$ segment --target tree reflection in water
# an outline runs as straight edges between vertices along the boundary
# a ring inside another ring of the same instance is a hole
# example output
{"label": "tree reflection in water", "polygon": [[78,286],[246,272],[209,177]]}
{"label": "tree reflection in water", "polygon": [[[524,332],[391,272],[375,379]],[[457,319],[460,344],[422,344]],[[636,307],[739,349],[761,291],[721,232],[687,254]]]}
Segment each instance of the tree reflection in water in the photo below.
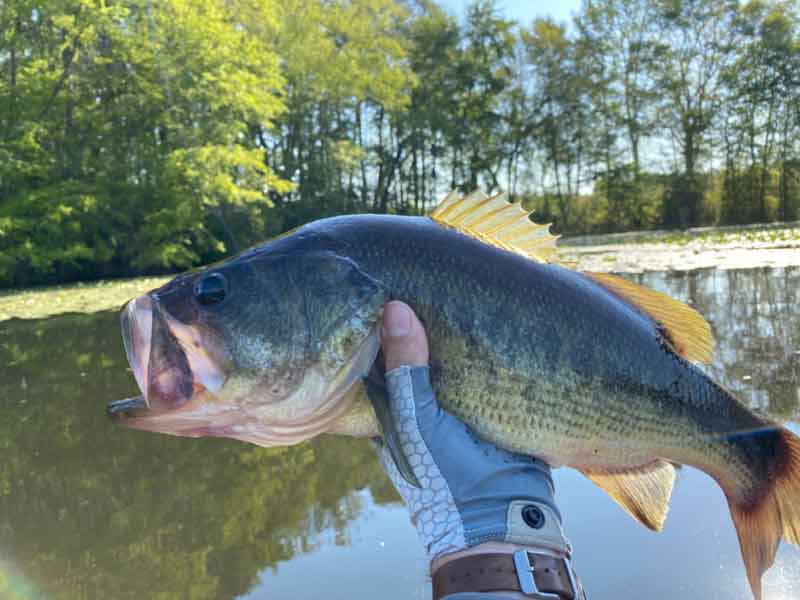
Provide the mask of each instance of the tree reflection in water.
{"label": "tree reflection in water", "polygon": [[[112,426],[103,413],[106,401],[135,393],[135,385],[125,362],[116,314],[104,313],[87,316],[65,316],[38,321],[6,321],[0,328],[0,440],[4,460],[0,464],[0,557],[53,598],[227,598],[248,591],[260,570],[312,548],[318,531],[333,528],[342,544],[347,542],[347,524],[361,511],[364,496],[356,491],[367,488],[374,502],[385,503],[396,499],[365,440],[326,437],[297,447],[266,449],[226,440],[191,440],[131,431]],[[0,598],[11,592],[11,579],[0,577]]]}
{"label": "tree reflection in water", "polygon": [[712,375],[748,404],[781,420],[798,420],[800,403],[800,277],[799,268],[780,269],[724,270],[704,270],[670,273],[650,273],[634,277],[637,281],[690,303],[711,322],[717,343],[714,363],[708,368]]}

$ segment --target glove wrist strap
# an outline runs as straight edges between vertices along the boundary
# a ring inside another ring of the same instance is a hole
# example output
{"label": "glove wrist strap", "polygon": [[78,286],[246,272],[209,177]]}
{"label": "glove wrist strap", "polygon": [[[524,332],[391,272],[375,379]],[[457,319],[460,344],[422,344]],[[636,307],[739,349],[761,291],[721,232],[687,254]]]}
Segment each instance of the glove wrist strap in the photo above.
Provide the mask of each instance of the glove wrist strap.
{"label": "glove wrist strap", "polygon": [[439,567],[433,575],[433,599],[438,600],[450,594],[466,592],[517,592],[527,598],[542,600],[585,600],[577,583],[570,560],[524,550],[518,550],[512,554],[506,553],[495,553],[470,555],[450,561]]}

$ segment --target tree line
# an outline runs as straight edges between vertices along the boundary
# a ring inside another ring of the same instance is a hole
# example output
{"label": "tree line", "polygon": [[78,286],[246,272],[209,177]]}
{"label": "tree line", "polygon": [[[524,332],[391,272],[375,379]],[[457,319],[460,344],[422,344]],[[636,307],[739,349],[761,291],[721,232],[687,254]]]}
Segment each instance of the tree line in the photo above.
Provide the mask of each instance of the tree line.
{"label": "tree line", "polygon": [[430,0],[75,0],[1,0],[0,5],[0,286],[172,271],[214,260],[307,220],[348,212],[422,213],[451,188],[505,190],[562,233],[576,233],[796,219],[800,217],[800,7],[795,0],[584,0],[569,24],[542,17],[522,24],[505,17],[494,0],[476,0],[459,19]]}

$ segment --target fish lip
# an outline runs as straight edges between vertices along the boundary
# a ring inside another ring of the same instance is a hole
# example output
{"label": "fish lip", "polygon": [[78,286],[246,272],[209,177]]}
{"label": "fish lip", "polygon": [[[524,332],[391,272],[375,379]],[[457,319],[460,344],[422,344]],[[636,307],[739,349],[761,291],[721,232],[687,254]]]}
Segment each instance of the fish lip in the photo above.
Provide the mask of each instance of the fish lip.
{"label": "fish lip", "polygon": [[136,396],[115,401],[109,403],[106,410],[108,416],[113,420],[119,421],[131,417],[140,416],[148,411],[148,405],[143,395]]}
{"label": "fish lip", "polygon": [[150,292],[128,302],[121,311],[120,318],[123,342],[127,359],[141,394],[138,398],[109,405],[109,415],[126,415],[132,417],[153,416],[166,410],[173,410],[189,402],[195,394],[193,371],[187,360],[185,349],[175,337],[169,322],[173,320],[162,307],[157,294]]}
{"label": "fish lip", "polygon": [[148,370],[151,348],[151,342],[153,314],[154,307],[150,296],[146,294],[133,299],[126,303],[120,315],[123,344],[127,359],[142,395],[145,404],[149,409],[150,405],[147,397],[148,383]]}
{"label": "fish lip", "polygon": [[183,412],[183,407],[172,410],[167,410],[148,407],[143,396],[141,395],[110,402],[106,408],[106,413],[114,425],[120,426],[131,429],[150,431],[172,434],[183,435],[180,431],[162,427],[162,417],[174,418]]}

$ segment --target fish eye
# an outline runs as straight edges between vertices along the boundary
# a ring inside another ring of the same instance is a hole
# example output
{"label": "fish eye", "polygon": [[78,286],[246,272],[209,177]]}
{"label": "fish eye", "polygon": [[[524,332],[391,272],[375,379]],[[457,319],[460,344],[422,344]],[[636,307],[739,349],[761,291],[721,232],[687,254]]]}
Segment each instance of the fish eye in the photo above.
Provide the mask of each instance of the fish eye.
{"label": "fish eye", "polygon": [[195,286],[194,293],[195,297],[200,304],[204,306],[209,306],[219,304],[225,299],[228,289],[228,284],[226,278],[220,273],[211,273],[198,281]]}

